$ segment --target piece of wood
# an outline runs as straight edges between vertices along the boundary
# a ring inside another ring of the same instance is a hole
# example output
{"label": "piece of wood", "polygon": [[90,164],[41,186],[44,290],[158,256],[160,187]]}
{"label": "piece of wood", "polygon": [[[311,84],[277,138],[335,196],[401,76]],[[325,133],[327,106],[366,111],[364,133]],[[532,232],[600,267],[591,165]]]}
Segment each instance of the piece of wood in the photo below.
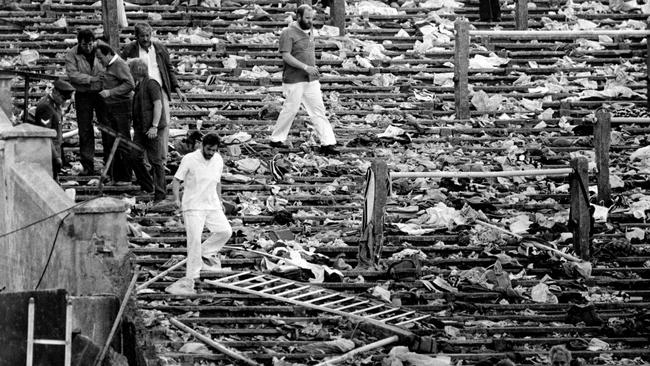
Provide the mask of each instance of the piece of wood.
{"label": "piece of wood", "polygon": [[469,43],[470,39],[469,22],[464,19],[458,19],[455,23],[454,73],[454,95],[456,115],[456,119],[468,119],[470,115],[468,80],[469,60]]}
{"label": "piece of wood", "polygon": [[27,123],[28,114],[29,106],[29,97],[30,81],[30,77],[26,75],[23,75],[24,79],[24,85],[23,106],[23,123]]}
{"label": "piece of wood", "polygon": [[121,137],[117,137],[114,141],[113,145],[110,151],[110,153],[103,169],[100,177],[99,180],[98,188],[101,195],[103,192],[103,183],[107,176],[108,171],[111,167],[112,163],[118,147],[122,139]]}
{"label": "piece of wood", "polygon": [[146,288],[152,283],[165,276],[172,271],[179,267],[183,265],[187,262],[187,257],[179,262],[173,265],[167,269],[161,272],[157,275],[155,276],[151,279],[140,285],[136,288],[136,291],[140,291]]}
{"label": "piece of wood", "polygon": [[348,352],[344,354],[322,362],[315,366],[330,366],[335,365],[341,362],[349,359],[353,357],[358,354],[376,349],[399,341],[399,337],[395,336],[391,336],[355,349]]}
{"label": "piece of wood", "polygon": [[[571,261],[576,262],[581,262],[583,261],[579,258],[563,252],[549,246],[544,245],[540,243],[532,242],[528,243],[539,249],[551,252],[554,254]],[[524,237],[511,231],[489,223],[480,220],[476,220],[476,222],[486,227],[494,229],[510,235],[521,240],[525,238]]]}
{"label": "piece of wood", "polygon": [[516,30],[528,30],[528,0],[516,0],[515,19],[515,26]]}
{"label": "piece of wood", "polygon": [[27,337],[26,362],[26,366],[32,366],[33,364],[34,335],[35,302],[33,297],[29,299],[28,312]]}
{"label": "piece of wood", "polygon": [[345,5],[345,0],[333,0],[332,5],[330,9],[330,13],[333,20],[333,25],[339,29],[339,36],[345,36],[346,32],[345,27],[345,16],[346,12]]}
{"label": "piece of wood", "polygon": [[112,327],[101,351],[98,355],[93,364],[95,366],[101,365],[103,362],[111,343],[114,336],[121,322],[122,317],[126,308],[126,306],[135,286],[139,273],[137,269],[132,277],[132,278],[122,300],[121,304]]}
{"label": "piece of wood", "polygon": [[600,205],[609,206],[612,204],[611,197],[611,189],[609,181],[609,165],[610,161],[609,154],[611,143],[611,114],[606,110],[601,108],[596,111],[597,124],[594,130],[594,142],[596,161],[598,172],[597,176],[598,192],[598,201]]}
{"label": "piece of wood", "polygon": [[102,6],[102,15],[104,36],[108,39],[108,44],[112,47],[115,52],[119,52],[120,31],[119,27],[118,14],[117,0],[101,0]]}
{"label": "piece of wood", "polygon": [[566,39],[573,39],[589,37],[597,37],[603,35],[614,37],[645,37],[650,35],[650,30],[623,30],[599,29],[597,30],[583,30],[563,31],[551,30],[547,31],[527,30],[473,30],[469,31],[470,36],[476,37],[483,36],[501,38],[506,38],[511,40],[522,39],[557,39],[561,38]]}
{"label": "piece of wood", "polygon": [[366,186],[364,197],[364,207],[362,223],[362,238],[359,243],[358,255],[359,267],[368,268],[374,268],[378,265],[383,244],[384,216],[386,202],[389,189],[389,180],[388,169],[385,161],[375,160],[372,163],[367,173]]}
{"label": "piece of wood", "polygon": [[[650,35],[649,33],[646,37],[646,70],[650,70]],[[646,73],[646,96],[650,96],[650,73]],[[650,98],[647,98],[647,102],[646,106],[649,110],[650,108]],[[647,23],[646,26],[647,29],[650,30],[650,23]]]}
{"label": "piece of wood", "polygon": [[258,366],[260,365],[253,360],[238,352],[225,346],[202,334],[196,331],[178,320],[174,318],[169,318],[170,323],[180,329],[192,335],[196,338],[200,340],[210,346],[216,349],[220,352],[232,358],[243,362],[249,365]]}
{"label": "piece of wood", "polygon": [[571,206],[570,215],[570,219],[573,226],[573,243],[574,249],[581,259],[586,260],[590,260],[590,234],[591,216],[589,211],[588,182],[588,162],[586,158],[576,158],[571,161],[571,166],[574,170],[570,184]]}
{"label": "piece of wood", "polygon": [[[140,152],[145,152],[143,147],[128,139],[125,139],[122,137],[120,148],[126,148]],[[98,128],[102,132],[112,136],[112,137],[117,138],[121,136],[113,129],[105,125],[99,123],[95,123],[94,126]]]}
{"label": "piece of wood", "polygon": [[549,176],[568,175],[574,170],[570,168],[558,168],[556,169],[542,169],[524,170],[502,171],[478,172],[447,172],[443,171],[437,172],[390,172],[390,179],[403,178],[479,178],[502,177],[529,176]]}

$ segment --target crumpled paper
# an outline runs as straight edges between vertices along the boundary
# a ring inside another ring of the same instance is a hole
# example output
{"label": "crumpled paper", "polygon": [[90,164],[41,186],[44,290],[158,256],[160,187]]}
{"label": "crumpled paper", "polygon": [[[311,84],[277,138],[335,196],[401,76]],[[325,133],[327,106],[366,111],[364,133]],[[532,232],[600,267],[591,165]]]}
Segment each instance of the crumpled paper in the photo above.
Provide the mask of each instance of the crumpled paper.
{"label": "crumpled paper", "polygon": [[447,356],[440,356],[432,357],[425,355],[415,353],[408,350],[408,347],[402,346],[398,346],[392,348],[387,357],[382,360],[382,366],[400,366],[404,365],[417,366],[451,366],[451,357]]}
{"label": "crumpled paper", "polygon": [[502,65],[508,64],[510,60],[506,58],[502,58],[498,56],[494,53],[490,53],[488,57],[481,55],[476,55],[469,60],[469,68],[476,69],[495,69]]}
{"label": "crumpled paper", "polygon": [[540,283],[536,285],[531,289],[531,296],[532,300],[538,303],[546,303],[557,304],[558,300],[556,296],[552,293],[551,293],[549,288],[547,284],[544,283]]}
{"label": "crumpled paper", "polygon": [[499,107],[506,99],[500,94],[496,94],[490,97],[484,90],[480,90],[473,93],[471,100],[471,104],[475,107],[477,111],[488,112],[497,111]]}
{"label": "crumpled paper", "polygon": [[179,350],[179,352],[184,353],[206,354],[210,354],[212,353],[207,347],[205,344],[196,342],[188,342],[183,345]]}

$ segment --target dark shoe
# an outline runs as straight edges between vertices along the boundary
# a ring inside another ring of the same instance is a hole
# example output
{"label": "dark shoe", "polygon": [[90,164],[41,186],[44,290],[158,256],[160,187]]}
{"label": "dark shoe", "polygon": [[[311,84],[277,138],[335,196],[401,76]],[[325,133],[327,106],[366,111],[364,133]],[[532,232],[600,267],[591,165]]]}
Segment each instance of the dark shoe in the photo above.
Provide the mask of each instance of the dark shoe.
{"label": "dark shoe", "polygon": [[333,156],[340,155],[340,151],[339,151],[334,147],[337,145],[325,145],[320,147],[319,152],[324,155],[329,156]]}
{"label": "dark shoe", "polygon": [[277,148],[288,148],[288,147],[284,142],[278,141],[272,141],[268,144],[272,147]]}

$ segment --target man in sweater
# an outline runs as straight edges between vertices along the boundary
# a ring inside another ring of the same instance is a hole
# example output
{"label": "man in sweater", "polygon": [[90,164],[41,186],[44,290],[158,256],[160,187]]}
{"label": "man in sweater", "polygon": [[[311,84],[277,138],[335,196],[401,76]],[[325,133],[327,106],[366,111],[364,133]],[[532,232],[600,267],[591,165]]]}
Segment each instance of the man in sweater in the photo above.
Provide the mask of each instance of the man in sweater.
{"label": "man in sweater", "polygon": [[[232,229],[223,210],[221,195],[221,178],[223,167],[223,160],[218,151],[220,140],[217,134],[210,133],[202,138],[202,148],[184,156],[172,182],[173,192],[176,205],[181,209],[186,230],[188,259],[186,266],[186,276],[166,288],[166,292],[174,294],[194,294],[194,280],[199,277],[201,269],[218,270],[222,267],[217,254],[228,241],[232,234]],[[212,234],[201,244],[201,235],[205,225]],[[181,181],[184,187],[182,202],[180,196]]]}
{"label": "man in sweater", "polygon": [[313,36],[311,32],[314,15],[314,11],[309,5],[302,5],[296,10],[297,20],[284,29],[280,36],[279,48],[284,64],[282,86],[284,95],[286,99],[270,138],[270,146],[275,147],[284,147],[292,124],[301,104],[303,105],[309,116],[315,130],[319,136],[321,145],[320,152],[325,155],[335,155],[339,153],[335,148],[336,140],[333,130],[325,114],[326,110],[323,101],[319,80],[319,72],[315,64],[315,45]]}
{"label": "man in sweater", "polygon": [[[186,97],[182,92],[177,81],[175,71],[170,59],[169,53],[165,46],[158,42],[152,40],[152,29],[150,25],[146,23],[137,23],[134,28],[136,40],[126,45],[122,51],[122,57],[126,60],[134,58],[141,58],[147,65],[150,78],[158,82],[161,86],[163,91],[162,98],[164,117],[168,125],[171,121],[170,116],[170,104],[172,91],[176,92],[178,96],[182,101],[186,101]],[[162,136],[159,140],[164,165],[166,164],[168,151],[168,138],[169,130],[167,126],[162,130]]]}
{"label": "man in sweater", "polygon": [[[75,87],[75,105],[79,135],[80,155],[80,161],[83,167],[82,175],[95,175],[94,162],[95,144],[93,122],[93,114],[99,123],[105,124],[106,108],[103,100],[99,93],[102,87],[100,76],[106,69],[95,56],[95,38],[91,29],[80,29],[77,35],[78,43],[67,52],[65,58],[66,71],[71,84]],[[107,154],[104,155],[104,162],[106,162]],[[105,139],[104,133],[101,140]]]}
{"label": "man in sweater", "polygon": [[[120,58],[108,44],[102,42],[97,44],[96,55],[106,70],[101,76],[103,87],[99,94],[105,102],[107,110],[107,126],[114,130],[124,139],[130,141],[131,115],[131,97],[135,84],[128,66],[124,60]],[[115,185],[130,185],[132,176],[129,162],[130,156],[121,149],[117,149],[110,169],[112,178]],[[113,145],[114,139],[111,135],[104,139],[104,151],[109,151]]]}

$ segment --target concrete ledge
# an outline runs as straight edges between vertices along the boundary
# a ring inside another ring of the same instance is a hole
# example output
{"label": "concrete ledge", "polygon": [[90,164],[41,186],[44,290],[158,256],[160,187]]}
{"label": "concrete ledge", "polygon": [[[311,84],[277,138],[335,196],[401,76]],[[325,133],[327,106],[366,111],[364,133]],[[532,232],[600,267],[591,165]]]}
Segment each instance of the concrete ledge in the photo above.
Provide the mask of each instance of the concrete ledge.
{"label": "concrete ledge", "polygon": [[76,214],[93,213],[101,214],[99,213],[125,212],[128,206],[123,202],[117,199],[108,197],[100,197],[102,198],[95,199],[85,204],[73,208],[73,212]]}
{"label": "concrete ledge", "polygon": [[30,124],[21,124],[12,128],[4,130],[0,129],[0,140],[4,140],[22,138],[56,138],[56,131],[51,129],[37,126]]}

